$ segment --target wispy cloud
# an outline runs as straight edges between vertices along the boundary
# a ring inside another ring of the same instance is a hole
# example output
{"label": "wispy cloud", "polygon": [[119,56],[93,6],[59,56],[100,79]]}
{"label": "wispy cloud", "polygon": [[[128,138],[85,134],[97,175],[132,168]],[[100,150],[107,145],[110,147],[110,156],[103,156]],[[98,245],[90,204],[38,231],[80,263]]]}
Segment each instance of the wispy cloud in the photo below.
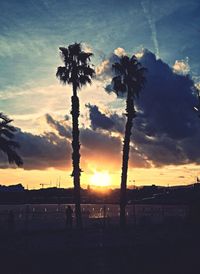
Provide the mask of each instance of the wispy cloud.
{"label": "wispy cloud", "polygon": [[0,35],[0,57],[12,57],[18,55],[24,56],[25,55],[30,57],[30,53],[35,55],[33,56],[42,56],[47,48],[48,43],[46,39],[41,37],[31,35],[31,37],[27,34],[21,34],[23,33],[18,34],[13,32],[8,36],[2,35]]}
{"label": "wispy cloud", "polygon": [[152,15],[151,10],[152,7],[151,2],[150,0],[142,0],[141,3],[142,8],[145,15],[147,19],[151,32],[153,42],[155,50],[156,55],[159,59],[160,55],[159,50],[159,46],[157,36],[157,32],[156,28],[155,19]]}

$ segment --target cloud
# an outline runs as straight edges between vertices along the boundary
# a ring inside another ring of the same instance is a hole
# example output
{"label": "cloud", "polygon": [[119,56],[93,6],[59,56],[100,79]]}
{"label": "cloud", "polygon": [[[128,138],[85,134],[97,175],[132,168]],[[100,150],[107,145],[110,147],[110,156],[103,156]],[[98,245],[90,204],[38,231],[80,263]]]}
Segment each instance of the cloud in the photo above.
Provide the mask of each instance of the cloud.
{"label": "cloud", "polygon": [[110,70],[110,64],[109,60],[106,60],[102,61],[102,63],[96,67],[96,74],[97,76],[101,76],[103,74],[107,71]]}
{"label": "cloud", "polygon": [[115,112],[111,112],[108,114],[106,114],[100,111],[98,106],[94,105],[91,105],[89,104],[85,106],[87,106],[89,110],[89,116],[91,124],[90,125],[93,130],[100,129],[122,133],[124,129],[125,119],[125,118],[121,116],[121,117]]}
{"label": "cloud", "polygon": [[194,133],[198,132],[199,128],[199,121],[193,110],[193,106],[196,105],[196,97],[193,93],[194,87],[194,82],[188,75],[179,75],[173,72],[173,70],[165,63],[161,60],[157,60],[154,54],[148,51],[146,52],[140,61],[148,71],[147,76],[147,80],[145,88],[141,93],[140,99],[136,102],[140,111],[138,121],[138,128],[146,131],[147,135],[154,137],[159,134],[165,133],[167,137],[174,139],[183,139],[190,136],[194,136]]}
{"label": "cloud", "polygon": [[[81,147],[80,151],[81,155],[81,166],[84,170],[86,165],[87,166],[93,163],[97,165],[104,163],[114,168],[116,165],[120,163],[120,139],[116,137],[111,136],[106,133],[95,131],[89,128],[80,128],[80,139]],[[54,133],[61,137],[65,136],[71,140],[71,128],[67,127],[64,131],[63,125],[60,121],[56,121],[52,116],[48,115],[48,124],[57,131]],[[112,157],[112,161],[110,160]]]}
{"label": "cloud", "polygon": [[[56,121],[50,114],[46,114],[45,116],[47,124],[48,124],[58,132],[61,137],[65,137],[70,139],[71,137],[71,128],[65,123],[66,124],[61,124],[61,122]],[[68,115],[67,118],[68,120]]]}
{"label": "cloud", "polygon": [[189,73],[190,71],[190,67],[188,61],[190,60],[187,58],[184,60],[176,60],[173,66],[173,69],[175,73],[185,75]]}
{"label": "cloud", "polygon": [[[137,150],[137,153],[145,159],[145,163],[151,161],[154,166],[159,166],[175,164],[176,165],[190,163],[200,163],[200,151],[198,143],[200,139],[200,123],[199,119],[192,108],[198,103],[194,92],[195,84],[189,75],[176,73],[174,69],[170,67],[148,50],[144,50],[143,54],[139,58],[143,66],[147,68],[147,81],[144,90],[141,91],[140,98],[135,102],[138,111],[137,116],[134,122],[132,133],[132,142],[133,148]],[[98,113],[98,127],[102,127],[105,131],[103,120],[105,120],[105,114],[103,114],[102,126],[100,120],[100,114]],[[119,119],[118,117],[112,125],[112,130],[116,129]],[[97,122],[95,115],[90,115],[92,125]],[[111,120],[111,115],[106,116]],[[122,118],[121,114],[115,114]]]}
{"label": "cloud", "polygon": [[92,53],[93,51],[92,46],[85,42],[83,42],[81,43],[83,51],[88,53]]}
{"label": "cloud", "polygon": [[156,56],[149,52],[146,52],[140,61],[148,70],[146,87],[141,93],[140,99],[136,102],[139,109],[138,117],[134,120],[135,132],[133,129],[133,141],[142,153],[157,166],[162,165],[193,163],[200,163],[200,151],[197,144],[200,137],[200,125],[199,120],[192,108],[197,104],[196,96],[193,95],[194,83],[188,75],[180,75],[176,73],[165,63],[160,60],[156,60]]}
{"label": "cloud", "polygon": [[114,54],[119,57],[120,57],[127,54],[125,50],[123,48],[119,47],[114,50]]}
{"label": "cloud", "polygon": [[110,54],[110,56],[106,59],[101,62],[96,68],[96,78],[102,80],[106,80],[110,79],[113,75],[112,64],[115,62],[119,61],[120,55],[121,57],[124,53],[125,55],[125,50],[122,48],[116,48],[114,51],[114,53]]}
{"label": "cloud", "polygon": [[92,105],[88,104],[85,106],[88,107],[90,116],[91,126],[92,129],[95,130],[98,128],[109,130],[111,130],[113,128],[114,124],[114,122],[108,117],[104,114],[102,114],[99,110],[99,109],[96,105]]}
{"label": "cloud", "polygon": [[107,134],[105,134],[101,132],[94,131],[88,128],[84,129],[81,129],[80,136],[81,143],[84,148],[91,151],[95,156],[97,160],[101,153],[102,156],[108,155],[110,156],[117,157],[120,153],[120,139]]}
{"label": "cloud", "polygon": [[151,163],[152,162],[148,161],[148,158],[132,145],[131,145],[130,149],[129,162],[129,166],[132,167],[137,168],[135,167],[140,168],[149,168],[151,167]]}
{"label": "cloud", "polygon": [[[98,165],[103,163],[113,168],[120,168],[121,164],[121,152],[122,148],[120,135],[116,136],[112,136],[111,133],[112,131],[117,132],[123,132],[122,128],[124,125],[124,118],[119,117],[116,113],[111,113],[109,118],[105,115],[100,112],[97,106],[88,105],[89,110],[93,113],[90,117],[91,119],[91,128],[80,128],[81,157],[81,160],[83,168],[93,163],[94,164]],[[140,167],[144,166],[149,167],[149,164],[146,160],[144,156],[139,152],[135,151],[131,157],[130,164],[135,167]],[[59,136],[64,136],[68,137],[69,131],[72,132],[68,126],[66,133],[63,134],[63,126],[61,122],[57,121],[52,117],[48,114],[48,123],[52,128],[56,130]]]}
{"label": "cloud", "polygon": [[[111,136],[106,133],[95,131],[93,129],[87,128],[80,128],[81,155],[82,154],[86,157],[86,161],[88,161],[91,156],[97,159],[97,158],[102,157],[108,157],[108,159],[111,155],[117,157],[120,153],[120,139],[116,137]],[[66,129],[65,129],[61,121],[56,121],[53,117],[48,114],[45,116],[48,117],[47,122],[52,128],[56,130],[55,134],[56,134],[57,138],[62,137],[66,137],[70,139],[71,141],[71,127],[67,126]],[[88,105],[88,107],[94,108],[92,106]],[[110,127],[108,126],[104,128],[108,129]],[[108,119],[109,120],[110,119],[106,117],[106,119]],[[101,123],[102,127],[103,123]],[[97,129],[97,127],[94,128]],[[97,110],[98,112],[98,107]]]}
{"label": "cloud", "polygon": [[[69,142],[65,139],[61,138],[55,134],[51,132],[40,135],[36,135],[19,130],[16,134],[15,139],[20,145],[19,153],[23,159],[24,163],[23,168],[26,170],[43,170],[49,168],[58,168],[56,169],[70,168],[71,164],[71,150]],[[0,162],[0,168],[8,168],[7,159],[1,153]]]}

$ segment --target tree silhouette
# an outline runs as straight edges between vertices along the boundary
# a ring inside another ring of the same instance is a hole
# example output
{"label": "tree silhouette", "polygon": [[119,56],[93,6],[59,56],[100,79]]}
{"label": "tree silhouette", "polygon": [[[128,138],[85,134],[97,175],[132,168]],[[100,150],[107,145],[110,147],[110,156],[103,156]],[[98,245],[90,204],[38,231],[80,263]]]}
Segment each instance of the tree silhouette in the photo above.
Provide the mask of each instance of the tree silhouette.
{"label": "tree silhouette", "polygon": [[144,85],[145,81],[145,73],[146,69],[141,66],[137,59],[134,55],[130,58],[124,55],[119,60],[119,62],[114,63],[112,66],[115,73],[115,77],[112,80],[113,89],[115,93],[119,96],[127,93],[126,102],[126,113],[127,119],[125,129],[125,134],[123,147],[122,164],[121,182],[120,203],[120,225],[123,229],[126,224],[126,219],[125,210],[127,201],[126,200],[127,179],[128,165],[130,145],[130,141],[132,126],[132,122],[136,115],[135,107],[134,103],[134,99],[139,96],[139,94]]}
{"label": "tree silhouette", "polygon": [[71,84],[73,89],[73,94],[71,98],[72,108],[71,112],[72,118],[72,158],[73,172],[72,172],[74,187],[75,213],[76,217],[76,224],[78,228],[82,228],[82,222],[80,202],[80,177],[81,173],[80,164],[80,154],[79,131],[79,127],[78,120],[80,112],[79,111],[79,99],[77,95],[77,91],[83,86],[87,84],[87,83],[91,84],[91,80],[95,73],[94,69],[89,66],[90,57],[94,54],[87,52],[83,51],[80,43],[77,43],[70,45],[66,48],[64,47],[60,47],[61,57],[65,65],[57,68],[56,76],[60,79],[61,83],[66,84]]}
{"label": "tree silhouette", "polygon": [[13,139],[15,135],[14,132],[16,132],[16,128],[9,124],[14,120],[9,119],[7,116],[2,113],[0,113],[0,150],[7,155],[9,164],[10,163],[14,163],[18,166],[22,166],[23,164],[23,162],[20,156],[17,154],[16,149],[19,148],[19,144],[15,141]]}

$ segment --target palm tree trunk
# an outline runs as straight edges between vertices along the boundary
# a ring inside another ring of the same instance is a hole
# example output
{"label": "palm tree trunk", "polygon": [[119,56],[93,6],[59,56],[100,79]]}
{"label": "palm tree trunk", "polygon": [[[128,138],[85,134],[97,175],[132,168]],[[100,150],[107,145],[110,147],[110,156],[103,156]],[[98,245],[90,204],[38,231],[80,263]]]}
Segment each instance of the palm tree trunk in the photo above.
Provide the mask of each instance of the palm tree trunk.
{"label": "palm tree trunk", "polygon": [[125,130],[124,144],[123,147],[122,166],[121,184],[120,201],[120,224],[121,228],[125,228],[126,224],[126,212],[125,212],[127,200],[126,196],[127,184],[128,161],[129,160],[130,140],[132,127],[132,123],[134,116],[135,118],[134,102],[129,89],[128,90],[126,104],[126,108],[127,114],[126,112],[127,120]]}
{"label": "palm tree trunk", "polygon": [[81,173],[80,164],[80,156],[79,129],[78,119],[79,117],[79,99],[77,95],[77,88],[74,84],[73,87],[73,96],[71,97],[72,107],[71,116],[72,114],[72,158],[73,172],[72,172],[74,187],[74,194],[75,208],[76,224],[77,228],[81,229],[82,227],[82,222],[81,209],[80,202],[81,204],[80,189],[80,177]]}

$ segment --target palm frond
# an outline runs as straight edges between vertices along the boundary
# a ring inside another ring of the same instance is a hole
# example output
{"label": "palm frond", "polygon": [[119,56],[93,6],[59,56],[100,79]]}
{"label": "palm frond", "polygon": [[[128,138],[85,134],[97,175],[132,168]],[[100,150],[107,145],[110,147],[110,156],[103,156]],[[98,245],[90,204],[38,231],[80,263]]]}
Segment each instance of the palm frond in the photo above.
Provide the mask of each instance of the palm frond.
{"label": "palm frond", "polygon": [[69,62],[70,57],[69,54],[69,50],[66,48],[62,47],[58,48],[60,49],[60,54],[61,58],[65,64]]}
{"label": "palm frond", "polygon": [[69,55],[78,57],[80,54],[82,50],[81,49],[81,43],[75,43],[68,46]]}
{"label": "palm frond", "polygon": [[78,61],[80,61],[82,63],[86,64],[88,60],[89,61],[90,61],[90,57],[94,55],[91,53],[89,53],[81,51],[79,55],[76,57],[78,57]]}
{"label": "palm frond", "polygon": [[64,63],[64,67],[58,67],[57,70],[56,75],[63,84],[73,84],[77,87],[80,88],[84,85],[88,83],[91,83],[91,78],[93,78],[95,74],[95,73],[94,69],[89,66],[90,57],[94,54],[82,51],[82,48],[80,43],[76,43],[71,45],[69,45],[66,49],[65,47],[61,47],[59,48],[61,52],[61,57]]}
{"label": "palm frond", "polygon": [[21,158],[14,149],[19,148],[19,143],[11,139],[15,138],[14,137],[14,133],[16,130],[17,129],[12,126],[8,124],[13,121],[10,119],[5,115],[1,113],[0,114],[0,120],[1,118],[0,125],[0,149],[3,153],[7,155],[9,163],[14,163],[18,166],[20,166],[24,163],[23,162]]}
{"label": "palm frond", "polygon": [[6,154],[7,154],[9,163],[11,164],[14,163],[18,166],[19,166],[19,167],[23,165],[23,161],[19,155],[17,154],[15,150],[9,149]]}
{"label": "palm frond", "polygon": [[78,66],[78,70],[80,74],[85,75],[87,75],[91,77],[92,78],[95,74],[95,70],[92,68],[88,66],[86,66],[80,65],[82,66]]}
{"label": "palm frond", "polygon": [[2,119],[5,123],[9,123],[13,121],[12,119],[8,118],[9,117],[1,112],[0,115],[0,119]]}
{"label": "palm frond", "polygon": [[92,82],[90,77],[86,75],[80,75],[79,78],[79,82],[78,80],[79,87],[86,85],[87,83],[91,84],[91,82]]}
{"label": "palm frond", "polygon": [[118,94],[119,92],[123,93],[128,91],[128,88],[131,93],[132,97],[136,97],[140,94],[139,93],[144,86],[145,82],[145,75],[146,69],[142,67],[142,65],[138,61],[135,55],[134,55],[130,58],[127,56],[122,56],[119,61],[113,64],[112,67],[114,71],[116,76],[112,79],[113,91]]}
{"label": "palm frond", "polygon": [[126,91],[126,85],[121,81],[121,77],[119,76],[117,76],[113,78],[112,81],[113,89],[117,95],[120,93],[125,93]]}
{"label": "palm frond", "polygon": [[69,74],[70,74],[69,70],[65,67],[59,67],[57,68],[56,77],[59,78],[61,82],[65,84],[69,82],[69,77],[70,79]]}
{"label": "palm frond", "polygon": [[130,63],[130,60],[128,56],[124,55],[123,55],[120,60],[121,66],[125,69],[127,69]]}

